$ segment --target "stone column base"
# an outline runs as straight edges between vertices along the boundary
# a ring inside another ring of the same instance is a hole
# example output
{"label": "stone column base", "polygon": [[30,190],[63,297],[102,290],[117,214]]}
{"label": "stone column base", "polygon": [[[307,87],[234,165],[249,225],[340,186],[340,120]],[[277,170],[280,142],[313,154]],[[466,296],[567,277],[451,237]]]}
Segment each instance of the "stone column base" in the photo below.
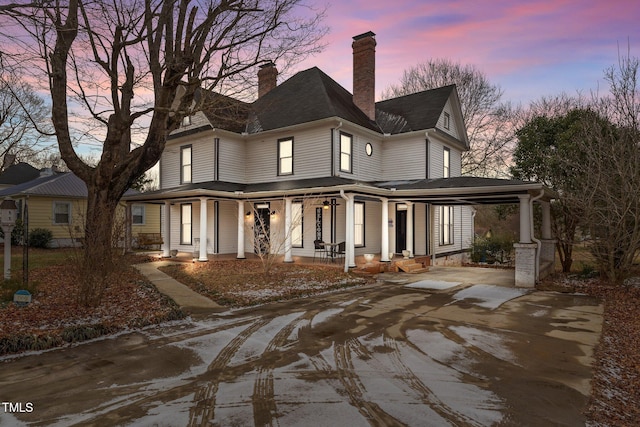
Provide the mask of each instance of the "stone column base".
{"label": "stone column base", "polygon": [[536,281],[536,255],[537,243],[514,243],[515,253],[515,286],[520,287],[531,288],[535,287]]}

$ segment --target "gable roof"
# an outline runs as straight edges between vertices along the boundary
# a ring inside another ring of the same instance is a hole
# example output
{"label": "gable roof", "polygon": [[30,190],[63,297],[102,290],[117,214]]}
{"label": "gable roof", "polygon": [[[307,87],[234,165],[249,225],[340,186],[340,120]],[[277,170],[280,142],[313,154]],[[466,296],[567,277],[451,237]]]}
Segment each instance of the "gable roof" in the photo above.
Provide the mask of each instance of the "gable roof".
{"label": "gable roof", "polygon": [[20,162],[9,167],[0,175],[0,185],[14,185],[30,181],[36,178],[40,175],[40,171],[36,168],[24,162]]}
{"label": "gable roof", "polygon": [[261,97],[252,104],[253,116],[248,125],[247,133],[255,133],[261,131],[270,130],[332,117],[339,117],[369,129],[380,132],[380,128],[365,115],[353,102],[353,96],[345,89],[317,67],[313,67],[307,70],[299,72]]}
{"label": "gable roof", "polygon": [[[65,197],[72,198],[86,198],[88,194],[86,184],[81,179],[71,172],[67,172],[40,177],[35,179],[0,191],[0,197],[21,196]],[[127,190],[126,195],[131,195],[139,193],[134,190]]]}
{"label": "gable roof", "polygon": [[455,84],[424,91],[399,97],[377,102],[376,105],[376,120],[385,133],[394,134],[435,128],[439,118],[449,98],[455,90]]}

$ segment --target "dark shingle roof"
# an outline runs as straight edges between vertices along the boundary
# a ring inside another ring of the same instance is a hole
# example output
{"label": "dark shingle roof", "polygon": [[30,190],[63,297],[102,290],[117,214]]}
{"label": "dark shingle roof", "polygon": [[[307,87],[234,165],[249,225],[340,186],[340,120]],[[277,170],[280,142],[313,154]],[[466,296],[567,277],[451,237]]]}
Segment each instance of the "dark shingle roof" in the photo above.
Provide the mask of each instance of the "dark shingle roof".
{"label": "dark shingle roof", "polygon": [[[63,173],[40,177],[35,179],[0,191],[0,197],[17,196],[21,196],[25,195],[36,196],[66,197],[73,198],[86,198],[88,194],[86,184],[81,179],[71,172]],[[128,190],[125,195],[137,194],[136,190]]]}
{"label": "dark shingle roof", "polygon": [[455,85],[450,85],[442,87],[382,101],[376,103],[376,120],[385,133],[393,134],[421,130],[431,129],[435,127],[447,101],[455,89]]}
{"label": "dark shingle roof", "polygon": [[375,185],[382,188],[395,188],[399,190],[412,189],[428,189],[451,188],[468,188],[485,187],[508,186],[513,186],[531,184],[533,183],[519,180],[475,177],[469,176],[460,176],[458,177],[444,178],[415,180],[378,182]]}
{"label": "dark shingle roof", "polygon": [[0,185],[14,185],[30,181],[38,177],[40,173],[38,169],[24,162],[20,162],[7,168],[0,176]]}
{"label": "dark shingle roof", "polygon": [[380,128],[365,115],[353,102],[352,94],[341,86],[318,68],[313,68],[300,72],[276,87],[252,104],[252,108],[254,116],[250,122],[247,131],[251,133],[279,128],[323,119],[331,117],[339,117],[372,130],[380,132]]}

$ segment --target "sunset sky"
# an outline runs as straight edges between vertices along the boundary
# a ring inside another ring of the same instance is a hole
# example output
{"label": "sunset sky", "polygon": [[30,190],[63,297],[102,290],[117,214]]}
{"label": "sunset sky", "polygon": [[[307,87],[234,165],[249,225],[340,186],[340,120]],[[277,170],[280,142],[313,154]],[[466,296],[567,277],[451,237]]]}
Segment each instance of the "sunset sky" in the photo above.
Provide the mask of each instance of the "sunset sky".
{"label": "sunset sky", "polygon": [[432,58],[447,58],[463,64],[472,64],[486,74],[491,82],[503,87],[505,99],[526,105],[530,100],[563,92],[570,94],[604,88],[603,70],[617,62],[618,49],[625,54],[630,45],[632,56],[640,57],[640,0],[536,0],[524,1],[502,0],[366,0],[344,1],[332,0],[325,23],[332,29],[325,40],[328,44],[324,52],[303,62],[296,70],[317,66],[348,90],[352,90],[351,42],[353,36],[369,31],[376,33],[376,94],[401,78],[403,70]]}

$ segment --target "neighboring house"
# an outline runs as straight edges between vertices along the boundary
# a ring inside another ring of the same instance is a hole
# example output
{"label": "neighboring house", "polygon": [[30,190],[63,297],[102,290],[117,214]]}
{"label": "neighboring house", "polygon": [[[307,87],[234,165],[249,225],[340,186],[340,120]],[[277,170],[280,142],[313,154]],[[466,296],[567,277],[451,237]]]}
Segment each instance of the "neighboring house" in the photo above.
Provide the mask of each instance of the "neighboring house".
{"label": "neighboring house", "polygon": [[[57,174],[48,169],[35,179],[5,189],[0,191],[0,199],[9,197],[15,200],[18,206],[18,217],[24,221],[28,218],[28,229],[42,228],[51,230],[53,236],[52,247],[59,247],[75,246],[81,242],[84,236],[84,231],[87,191],[85,183],[71,172]],[[158,206],[142,203],[129,205],[130,209],[129,214],[130,221],[124,221],[127,204],[123,203],[116,225],[124,233],[128,226],[130,235],[134,240],[139,233],[160,233],[160,215]],[[130,190],[126,195],[133,195],[139,192]]]}
{"label": "neighboring house", "polygon": [[0,174],[0,190],[8,188],[18,184],[30,181],[40,176],[40,171],[36,168],[24,162],[20,162],[10,166]]}
{"label": "neighboring house", "polygon": [[[263,232],[257,232],[259,221],[265,224],[269,238],[284,240],[281,250],[287,263],[295,256],[314,256],[314,240],[346,243],[345,268],[355,266],[355,256],[370,253],[379,254],[380,261],[388,261],[391,254],[409,250],[411,254],[431,256],[434,261],[463,258],[473,238],[473,204],[515,202],[529,210],[530,193],[537,195],[543,187],[536,183],[461,176],[461,154],[470,148],[456,87],[452,85],[375,103],[375,35],[371,32],[353,37],[353,95],[316,67],[300,72],[278,85],[275,64],[262,65],[258,73],[258,100],[247,103],[207,92],[213,107],[185,119],[182,127],[171,134],[160,162],[160,190],[124,198],[130,202],[163,203],[163,252],[166,257],[173,250],[197,253],[198,259],[205,262],[210,254],[237,253],[238,259],[258,246]],[[524,243],[532,243],[524,234]]]}

